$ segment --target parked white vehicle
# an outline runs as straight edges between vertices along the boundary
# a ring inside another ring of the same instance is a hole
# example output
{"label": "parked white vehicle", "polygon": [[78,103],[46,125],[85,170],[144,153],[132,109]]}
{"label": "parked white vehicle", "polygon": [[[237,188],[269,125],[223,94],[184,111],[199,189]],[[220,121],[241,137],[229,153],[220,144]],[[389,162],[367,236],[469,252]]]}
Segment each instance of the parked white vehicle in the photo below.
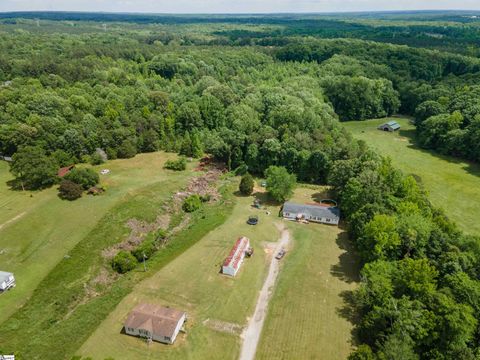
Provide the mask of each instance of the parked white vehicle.
{"label": "parked white vehicle", "polygon": [[108,169],[104,169],[99,172],[103,175],[105,175],[110,173],[110,170]]}
{"label": "parked white vehicle", "polygon": [[6,272],[0,271],[0,292],[3,292],[12,288],[16,286],[15,279],[13,273]]}

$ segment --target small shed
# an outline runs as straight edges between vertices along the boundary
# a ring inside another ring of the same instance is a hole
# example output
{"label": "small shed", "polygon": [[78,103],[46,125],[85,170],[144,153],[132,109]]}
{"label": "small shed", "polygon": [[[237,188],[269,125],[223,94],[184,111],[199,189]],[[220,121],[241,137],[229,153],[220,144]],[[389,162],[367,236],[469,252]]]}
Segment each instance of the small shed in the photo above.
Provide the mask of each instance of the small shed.
{"label": "small shed", "polygon": [[400,129],[401,128],[399,124],[395,121],[390,121],[388,122],[383,124],[378,127],[378,129],[383,131],[394,132]]}
{"label": "small shed", "polygon": [[15,287],[16,283],[15,281],[14,274],[9,272],[0,271],[0,292],[3,292],[10,289],[11,288]]}
{"label": "small shed", "polygon": [[61,178],[65,177],[65,176],[72,171],[75,167],[75,165],[71,165],[69,166],[60,168],[58,171],[57,176]]}

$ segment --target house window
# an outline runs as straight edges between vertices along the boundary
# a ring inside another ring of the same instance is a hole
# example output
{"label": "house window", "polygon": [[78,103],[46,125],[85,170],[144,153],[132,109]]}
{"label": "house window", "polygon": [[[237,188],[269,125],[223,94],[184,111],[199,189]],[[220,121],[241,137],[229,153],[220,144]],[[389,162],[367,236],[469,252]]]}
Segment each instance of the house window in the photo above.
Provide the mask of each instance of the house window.
{"label": "house window", "polygon": [[332,220],[328,218],[327,217],[326,221],[329,222]]}
{"label": "house window", "polygon": [[171,337],[164,336],[166,337],[163,338],[167,341],[171,341]]}

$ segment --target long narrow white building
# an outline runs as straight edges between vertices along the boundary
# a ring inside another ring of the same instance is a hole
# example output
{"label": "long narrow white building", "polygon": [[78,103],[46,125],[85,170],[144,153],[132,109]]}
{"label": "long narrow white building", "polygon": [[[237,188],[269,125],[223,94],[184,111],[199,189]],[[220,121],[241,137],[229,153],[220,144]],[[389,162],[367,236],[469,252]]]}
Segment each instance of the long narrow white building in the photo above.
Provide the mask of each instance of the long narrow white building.
{"label": "long narrow white building", "polygon": [[231,276],[235,276],[240,268],[246,255],[246,251],[250,248],[250,244],[249,239],[245,237],[240,237],[236,242],[227,258],[226,258],[222,267],[222,273]]}

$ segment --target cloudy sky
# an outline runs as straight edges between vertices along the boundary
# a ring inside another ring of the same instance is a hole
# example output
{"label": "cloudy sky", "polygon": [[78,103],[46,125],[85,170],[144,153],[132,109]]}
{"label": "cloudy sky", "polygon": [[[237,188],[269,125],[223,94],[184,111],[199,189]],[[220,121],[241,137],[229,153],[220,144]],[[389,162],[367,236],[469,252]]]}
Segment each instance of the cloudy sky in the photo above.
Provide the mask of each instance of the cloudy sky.
{"label": "cloudy sky", "polygon": [[459,9],[480,10],[480,0],[401,0],[397,1],[387,0],[0,0],[0,11],[53,10],[78,11],[130,12],[181,13],[242,13],[283,12],[315,12],[392,10],[429,9]]}

